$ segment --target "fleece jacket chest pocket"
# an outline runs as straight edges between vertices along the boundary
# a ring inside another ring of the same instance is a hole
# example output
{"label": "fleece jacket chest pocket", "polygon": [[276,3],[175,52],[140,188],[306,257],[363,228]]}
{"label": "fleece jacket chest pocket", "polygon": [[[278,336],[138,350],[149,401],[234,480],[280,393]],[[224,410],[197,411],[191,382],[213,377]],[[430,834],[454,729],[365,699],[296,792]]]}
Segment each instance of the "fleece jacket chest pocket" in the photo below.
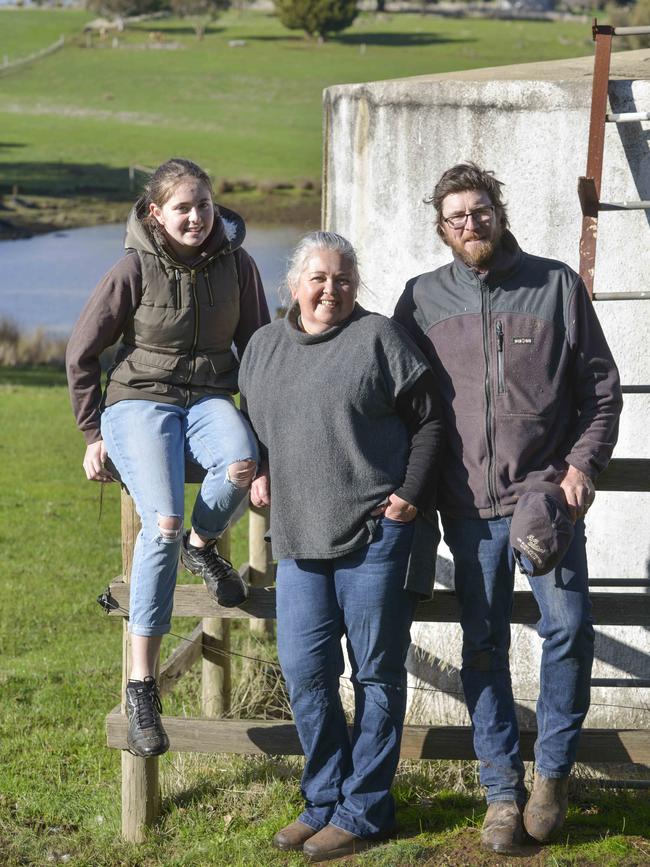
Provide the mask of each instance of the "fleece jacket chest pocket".
{"label": "fleece jacket chest pocket", "polygon": [[[497,319],[494,325],[496,349],[496,356],[497,362],[496,366],[497,378],[497,394],[506,394],[506,340],[505,336],[504,323],[502,319]],[[528,336],[511,336],[511,343],[513,347],[524,348],[524,347],[533,349],[535,341],[534,336],[530,335]],[[515,354],[518,349],[514,349]]]}
{"label": "fleece jacket chest pocket", "polygon": [[566,362],[564,334],[549,322],[524,316],[509,317],[501,316],[494,319],[493,328],[496,363],[496,383],[497,395],[503,398],[502,410],[510,414],[545,415],[555,403],[558,377],[563,366]]}

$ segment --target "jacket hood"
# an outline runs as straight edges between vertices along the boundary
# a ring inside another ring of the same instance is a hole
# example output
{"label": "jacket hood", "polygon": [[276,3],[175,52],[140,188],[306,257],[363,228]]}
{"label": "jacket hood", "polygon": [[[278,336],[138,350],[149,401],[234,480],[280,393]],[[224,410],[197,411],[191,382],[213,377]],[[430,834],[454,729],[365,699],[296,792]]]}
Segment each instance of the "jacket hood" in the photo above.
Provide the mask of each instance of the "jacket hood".
{"label": "jacket hood", "polygon": [[[235,212],[215,203],[214,208],[215,217],[212,232],[197,253],[196,260],[184,264],[190,266],[199,264],[206,259],[220,253],[230,253],[241,247],[246,235],[246,228],[243,218]],[[137,206],[133,206],[127,219],[124,245],[126,249],[131,249],[156,255],[170,262],[174,261],[172,252],[153,235],[137,214]]]}

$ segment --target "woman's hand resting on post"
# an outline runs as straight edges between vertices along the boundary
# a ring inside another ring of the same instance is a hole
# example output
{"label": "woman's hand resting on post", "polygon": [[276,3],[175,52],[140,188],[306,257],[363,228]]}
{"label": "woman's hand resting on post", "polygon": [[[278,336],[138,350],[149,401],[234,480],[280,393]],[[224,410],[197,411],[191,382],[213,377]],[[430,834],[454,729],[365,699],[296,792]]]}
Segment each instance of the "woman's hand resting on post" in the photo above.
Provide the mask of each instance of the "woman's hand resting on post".
{"label": "woman's hand resting on post", "polygon": [[262,467],[258,475],[253,481],[251,485],[250,496],[250,500],[252,505],[258,508],[269,506],[271,501],[270,480],[269,471],[267,467]]}
{"label": "woman's hand resting on post", "polygon": [[395,521],[407,523],[415,519],[418,509],[394,493],[388,496],[385,501],[378,506],[371,514],[375,517],[381,515]]}
{"label": "woman's hand resting on post", "polygon": [[104,465],[107,455],[107,451],[102,439],[87,446],[83,462],[83,467],[88,480],[103,482],[112,482],[113,478],[104,467]]}

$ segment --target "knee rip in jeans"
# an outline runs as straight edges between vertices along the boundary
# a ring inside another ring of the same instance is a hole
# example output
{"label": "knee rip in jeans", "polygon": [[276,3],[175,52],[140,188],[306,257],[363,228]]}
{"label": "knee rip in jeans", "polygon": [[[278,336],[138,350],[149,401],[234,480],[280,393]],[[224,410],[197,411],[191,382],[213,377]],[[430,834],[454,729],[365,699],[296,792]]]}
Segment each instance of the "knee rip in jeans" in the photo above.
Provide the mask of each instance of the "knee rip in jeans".
{"label": "knee rip in jeans", "polygon": [[183,530],[183,522],[180,517],[162,516],[158,515],[158,527],[160,531],[160,540],[164,543],[174,543],[178,541],[182,538]]}
{"label": "knee rip in jeans", "polygon": [[242,488],[248,487],[252,482],[256,469],[256,462],[249,459],[235,462],[229,465],[227,471],[227,476],[229,480],[235,487]]}

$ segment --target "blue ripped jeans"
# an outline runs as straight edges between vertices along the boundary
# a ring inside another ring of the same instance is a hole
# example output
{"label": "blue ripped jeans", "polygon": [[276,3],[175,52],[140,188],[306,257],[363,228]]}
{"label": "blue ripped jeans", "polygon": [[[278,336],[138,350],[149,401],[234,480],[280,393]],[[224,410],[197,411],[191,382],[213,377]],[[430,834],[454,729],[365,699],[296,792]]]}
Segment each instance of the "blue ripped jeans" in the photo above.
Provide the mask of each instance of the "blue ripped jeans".
{"label": "blue ripped jeans", "polygon": [[[510,628],[514,582],[514,558],[509,542],[510,518],[484,519],[454,518],[442,515],[444,538],[454,557],[456,591],[461,608],[463,642],[461,678],[474,730],[474,748],[480,763],[480,780],[487,789],[487,802],[513,800],[523,803],[526,799],[523,764],[519,752],[519,734],[509,668]],[[546,777],[556,778],[568,775],[575,760],[580,731],[589,706],[594,637],[589,596],[584,521],[577,521],[573,541],[561,564],[552,572],[528,579],[541,614],[535,628],[543,641],[537,709],[536,771]]]}
{"label": "blue ripped jeans", "polygon": [[238,487],[228,477],[228,467],[235,462],[258,459],[257,446],[252,431],[228,395],[205,397],[189,408],[145,400],[124,400],[107,407],[102,414],[101,431],[109,455],[134,500],[142,525],[136,541],[131,574],[129,629],[133,634],[144,636],[162,635],[169,632],[182,534],[182,523],[178,531],[160,532],[158,517],[175,517],[183,519],[185,463],[186,458],[207,470],[193,508],[192,526],[202,538],[218,538],[226,528],[236,508],[248,493],[248,487]]}
{"label": "blue ripped jeans", "polygon": [[[306,559],[279,561],[277,577],[277,621],[279,657],[305,759],[302,788],[305,805],[300,821],[318,830],[330,823],[363,838],[390,832],[395,824],[394,804],[390,791],[399,756],[406,701],[406,656],[410,642],[410,628],[418,596],[403,588],[414,526],[381,517],[370,545],[332,560]],[[340,639],[346,637],[355,701],[354,721],[350,737],[339,693],[339,679],[345,669]]]}

